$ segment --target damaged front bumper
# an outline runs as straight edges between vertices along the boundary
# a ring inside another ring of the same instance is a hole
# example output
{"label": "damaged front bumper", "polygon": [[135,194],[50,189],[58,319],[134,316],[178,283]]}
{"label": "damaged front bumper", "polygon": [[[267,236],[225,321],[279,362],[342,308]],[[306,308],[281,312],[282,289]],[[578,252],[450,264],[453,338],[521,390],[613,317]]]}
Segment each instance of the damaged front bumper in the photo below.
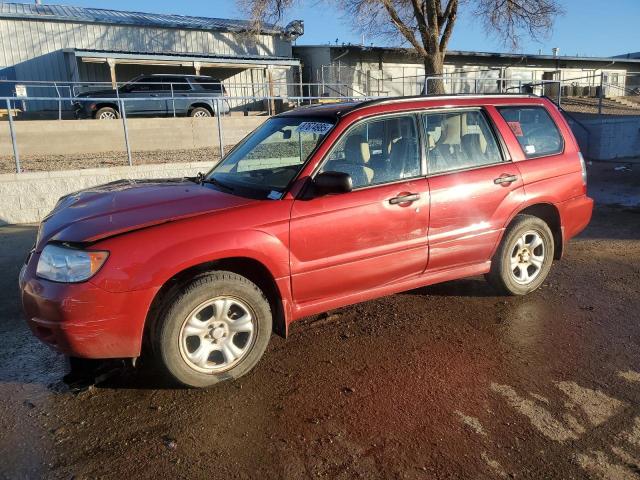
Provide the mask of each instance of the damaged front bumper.
{"label": "damaged front bumper", "polygon": [[116,293],[107,291],[95,285],[89,281],[75,284],[59,283],[37,278],[34,272],[38,256],[34,254],[21,272],[19,281],[23,309],[25,313],[28,326],[39,339],[57,351],[73,357],[93,359],[122,358],[132,358],[140,355],[144,326],[148,308],[155,294],[155,289]]}

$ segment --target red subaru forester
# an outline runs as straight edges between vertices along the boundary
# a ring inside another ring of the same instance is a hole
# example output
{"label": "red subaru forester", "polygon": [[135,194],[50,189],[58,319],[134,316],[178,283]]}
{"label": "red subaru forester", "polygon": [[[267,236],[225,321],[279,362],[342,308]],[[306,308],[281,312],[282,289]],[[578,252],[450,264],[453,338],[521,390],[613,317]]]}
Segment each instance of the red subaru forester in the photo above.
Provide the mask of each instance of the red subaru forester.
{"label": "red subaru forester", "polygon": [[586,195],[586,168],[573,135],[559,110],[544,97],[510,96],[403,98],[302,108],[273,117],[248,136],[206,175],[173,180],[122,181],[67,195],[42,222],[36,243],[20,275],[22,302],[30,328],[43,342],[70,356],[93,359],[137,358],[146,344],[165,370],[181,384],[203,387],[246,374],[260,359],[273,331],[285,336],[290,323],[304,316],[429,284],[483,274],[500,294],[523,295],[539,287],[569,240],[589,224],[593,203]]}

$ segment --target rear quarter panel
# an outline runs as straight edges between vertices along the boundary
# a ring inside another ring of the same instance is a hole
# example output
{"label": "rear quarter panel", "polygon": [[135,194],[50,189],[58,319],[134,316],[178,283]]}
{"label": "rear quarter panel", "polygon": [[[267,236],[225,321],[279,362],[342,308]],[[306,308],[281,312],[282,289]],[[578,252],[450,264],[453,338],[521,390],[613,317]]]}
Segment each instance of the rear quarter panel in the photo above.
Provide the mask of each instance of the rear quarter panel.
{"label": "rear quarter panel", "polygon": [[548,99],[530,99],[525,103],[511,102],[508,106],[540,106],[546,109],[560,132],[564,140],[564,148],[562,153],[536,158],[527,159],[516,137],[506,122],[495,107],[490,108],[491,114],[520,172],[524,185],[524,196],[522,204],[507,220],[506,226],[518,212],[527,207],[535,204],[544,203],[555,205],[561,216],[561,222],[564,226],[569,219],[565,215],[562,206],[565,202],[586,195],[586,188],[582,180],[582,172],[579,154],[579,147],[566,121],[559,110]]}

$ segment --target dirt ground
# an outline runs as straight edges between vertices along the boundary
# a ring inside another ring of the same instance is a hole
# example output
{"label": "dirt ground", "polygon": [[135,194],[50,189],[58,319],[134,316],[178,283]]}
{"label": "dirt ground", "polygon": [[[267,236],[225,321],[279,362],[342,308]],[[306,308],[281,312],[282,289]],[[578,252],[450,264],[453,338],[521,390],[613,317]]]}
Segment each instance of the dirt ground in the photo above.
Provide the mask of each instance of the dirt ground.
{"label": "dirt ground", "polygon": [[545,286],[525,298],[497,297],[480,277],[456,281],[391,296],[306,319],[294,325],[287,341],[274,336],[262,362],[247,377],[205,391],[170,388],[149,371],[127,373],[76,395],[61,383],[65,360],[35,340],[27,331],[20,314],[16,279],[20,265],[36,234],[35,226],[13,226],[0,228],[0,365],[0,478],[400,478],[405,479],[460,478],[583,478],[640,479],[640,205],[606,196],[624,186],[632,192],[640,177],[640,163],[615,171],[617,164],[591,164],[591,195],[619,205],[598,204],[591,226],[570,245],[563,260],[556,263]]}

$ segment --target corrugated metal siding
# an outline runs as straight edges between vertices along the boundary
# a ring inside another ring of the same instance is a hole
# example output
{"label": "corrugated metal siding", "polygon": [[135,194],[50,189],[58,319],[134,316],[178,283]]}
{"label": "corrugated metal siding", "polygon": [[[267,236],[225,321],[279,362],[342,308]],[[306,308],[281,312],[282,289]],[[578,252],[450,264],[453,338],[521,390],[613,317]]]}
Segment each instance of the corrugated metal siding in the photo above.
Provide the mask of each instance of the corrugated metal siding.
{"label": "corrugated metal siding", "polygon": [[261,35],[256,39],[243,34],[228,32],[206,32],[200,31],[112,25],[86,24],[66,22],[55,22],[0,19],[0,39],[2,44],[0,65],[10,66],[50,52],[66,48],[77,48],[103,50],[115,50],[157,53],[170,52],[239,55],[265,55],[291,57],[291,46],[289,42],[270,35]]}
{"label": "corrugated metal siding", "polygon": [[[128,25],[151,27],[210,30],[247,31],[251,26],[249,22],[244,20],[201,17],[167,14],[162,14],[99,9],[59,5],[41,5],[18,3],[0,3],[0,16],[23,18],[30,18],[40,20],[57,20],[88,23],[98,23]],[[262,29],[266,33],[281,33],[282,29],[270,24],[265,24]]]}

